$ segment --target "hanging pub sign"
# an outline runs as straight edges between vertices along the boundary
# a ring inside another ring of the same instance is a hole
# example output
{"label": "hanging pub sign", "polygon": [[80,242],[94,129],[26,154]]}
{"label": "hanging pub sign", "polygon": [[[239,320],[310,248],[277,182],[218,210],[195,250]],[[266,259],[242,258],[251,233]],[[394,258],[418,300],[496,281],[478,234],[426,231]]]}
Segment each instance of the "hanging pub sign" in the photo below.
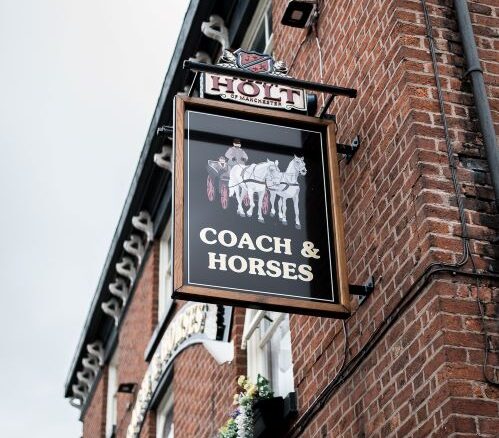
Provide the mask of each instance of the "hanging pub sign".
{"label": "hanging pub sign", "polygon": [[238,70],[244,70],[255,73],[264,73],[282,77],[286,76],[287,69],[284,63],[280,61],[276,61],[269,55],[246,51],[239,49],[233,53],[226,50],[218,66],[234,68],[234,76],[230,76],[207,72],[201,74],[201,90],[202,96],[215,96],[226,100],[230,100],[245,104],[276,109],[307,111],[307,97],[305,89],[268,83],[263,81],[245,79],[238,77]]}
{"label": "hanging pub sign", "polygon": [[342,215],[340,206],[334,122],[296,114],[246,107],[232,103],[179,96],[175,98],[176,114],[174,160],[174,298],[308,314],[344,317],[349,316],[349,298],[344,249]]}

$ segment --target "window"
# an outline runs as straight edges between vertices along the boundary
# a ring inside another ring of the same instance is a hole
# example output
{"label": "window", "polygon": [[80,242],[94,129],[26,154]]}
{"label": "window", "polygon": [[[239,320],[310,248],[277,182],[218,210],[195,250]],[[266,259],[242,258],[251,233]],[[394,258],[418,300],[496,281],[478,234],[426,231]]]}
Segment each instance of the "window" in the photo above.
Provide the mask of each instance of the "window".
{"label": "window", "polygon": [[260,0],[257,7],[253,18],[248,28],[248,30],[241,46],[245,49],[255,51],[261,53],[271,54],[273,49],[272,34],[272,2],[269,0]]}
{"label": "window", "polygon": [[161,238],[159,254],[159,267],[158,310],[158,322],[161,322],[167,313],[172,303],[172,272],[171,253],[172,245],[171,226],[171,222],[168,221],[166,228]]}
{"label": "window", "polygon": [[113,356],[109,364],[108,369],[107,399],[106,412],[106,438],[114,437],[117,421],[117,400],[118,378],[117,372],[118,364],[118,351],[116,351]]}
{"label": "window", "polygon": [[159,406],[157,410],[156,423],[156,438],[174,438],[173,409],[173,392],[171,386],[170,386]]}
{"label": "window", "polygon": [[247,309],[245,319],[243,338],[243,345],[247,350],[247,360],[248,376],[251,381],[256,382],[258,373],[269,379],[275,395],[285,397],[294,390],[294,382],[290,331],[288,314],[251,309]]}

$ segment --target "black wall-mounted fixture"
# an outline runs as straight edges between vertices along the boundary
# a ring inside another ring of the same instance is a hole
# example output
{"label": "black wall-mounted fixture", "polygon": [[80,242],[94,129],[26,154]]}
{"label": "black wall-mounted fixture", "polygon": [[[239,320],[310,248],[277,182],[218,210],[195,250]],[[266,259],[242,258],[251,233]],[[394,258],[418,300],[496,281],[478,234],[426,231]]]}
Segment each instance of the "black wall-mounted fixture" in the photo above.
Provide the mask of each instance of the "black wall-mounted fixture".
{"label": "black wall-mounted fixture", "polygon": [[280,24],[291,27],[302,28],[307,28],[313,23],[317,10],[317,2],[314,0],[291,0],[287,6]]}
{"label": "black wall-mounted fixture", "polygon": [[354,155],[357,151],[359,149],[360,143],[360,137],[359,135],[355,136],[355,137],[350,145],[337,143],[337,152],[341,154],[346,155],[345,156],[347,163],[350,162]]}
{"label": "black wall-mounted fixture", "polygon": [[375,281],[373,276],[370,276],[366,284],[362,285],[357,285],[349,284],[350,295],[355,295],[359,297],[359,302],[361,305],[374,290],[375,286]]}
{"label": "black wall-mounted fixture", "polygon": [[135,387],[136,389],[137,385],[136,383],[123,383],[119,385],[117,391],[118,393],[122,393],[131,394],[135,392]]}

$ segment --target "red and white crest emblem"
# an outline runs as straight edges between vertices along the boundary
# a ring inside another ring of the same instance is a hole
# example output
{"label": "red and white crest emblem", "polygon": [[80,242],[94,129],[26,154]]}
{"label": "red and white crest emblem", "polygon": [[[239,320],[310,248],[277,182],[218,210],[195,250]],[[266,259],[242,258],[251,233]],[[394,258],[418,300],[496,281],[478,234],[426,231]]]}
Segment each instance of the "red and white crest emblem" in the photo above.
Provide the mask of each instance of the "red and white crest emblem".
{"label": "red and white crest emblem", "polygon": [[262,54],[255,52],[249,52],[239,49],[234,53],[236,57],[237,66],[242,69],[250,71],[254,73],[271,73],[273,69],[273,58],[269,55]]}

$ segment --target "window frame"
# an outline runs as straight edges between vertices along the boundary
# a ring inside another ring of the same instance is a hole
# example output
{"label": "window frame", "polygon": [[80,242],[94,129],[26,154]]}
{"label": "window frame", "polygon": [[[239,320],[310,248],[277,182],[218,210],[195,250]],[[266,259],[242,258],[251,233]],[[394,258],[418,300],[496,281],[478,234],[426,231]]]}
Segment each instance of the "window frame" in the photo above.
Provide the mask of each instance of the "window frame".
{"label": "window frame", "polygon": [[[294,383],[294,375],[291,338],[289,345],[291,357],[291,372],[292,382],[287,382],[290,389],[283,393],[279,392],[277,377],[274,367],[278,364],[280,350],[278,351],[272,348],[272,342],[281,324],[287,323],[289,328],[289,314],[271,311],[259,310],[248,308],[246,310],[244,328],[243,330],[242,349],[246,349],[247,363],[247,372],[248,378],[252,381],[256,381],[258,374],[262,375],[269,380],[275,395],[285,398],[291,393],[295,392]],[[268,323],[269,318],[272,322]]]}
{"label": "window frame", "polygon": [[105,434],[106,438],[110,438],[114,437],[117,424],[117,409],[118,405],[117,401],[118,393],[118,384],[119,386],[118,377],[118,349],[116,349],[108,365],[107,379],[106,406],[106,411]]}
{"label": "window frame", "polygon": [[270,25],[268,18],[270,12],[270,17],[272,17],[272,0],[260,0],[241,44],[241,48],[248,50],[253,50],[253,46],[255,42],[258,32],[261,28],[262,24],[264,25],[265,43],[265,48],[263,53],[272,55],[273,49],[273,29],[269,29]]}
{"label": "window frame", "polygon": [[161,236],[159,244],[159,255],[158,292],[157,323],[158,327],[169,313],[173,303],[172,292],[173,288],[172,253],[172,230],[171,217],[169,217],[164,230]]}
{"label": "window frame", "polygon": [[167,438],[174,437],[174,397],[172,385],[170,385],[164,395],[156,410],[156,438],[163,438],[164,433],[164,429],[165,423],[170,413],[172,417],[171,426],[171,432]]}

